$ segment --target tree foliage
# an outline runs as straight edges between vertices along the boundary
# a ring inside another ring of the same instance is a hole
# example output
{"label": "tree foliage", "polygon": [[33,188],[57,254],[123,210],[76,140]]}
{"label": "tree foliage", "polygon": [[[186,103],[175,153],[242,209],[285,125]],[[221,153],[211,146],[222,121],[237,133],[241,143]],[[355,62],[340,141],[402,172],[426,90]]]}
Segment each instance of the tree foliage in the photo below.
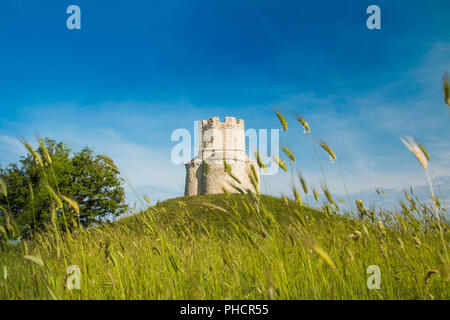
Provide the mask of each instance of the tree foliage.
{"label": "tree foliage", "polygon": [[40,145],[36,151],[28,143],[24,143],[28,150],[28,154],[20,159],[18,163],[11,163],[5,168],[0,168],[0,179],[3,185],[0,197],[0,224],[5,230],[4,235],[9,236],[16,235],[26,236],[35,231],[53,227],[63,231],[70,229],[79,224],[86,227],[102,220],[124,214],[127,208],[125,201],[125,192],[123,186],[123,180],[112,160],[104,156],[95,156],[93,150],[86,147],[79,152],[72,154],[71,150],[64,144],[51,139],[39,139]]}

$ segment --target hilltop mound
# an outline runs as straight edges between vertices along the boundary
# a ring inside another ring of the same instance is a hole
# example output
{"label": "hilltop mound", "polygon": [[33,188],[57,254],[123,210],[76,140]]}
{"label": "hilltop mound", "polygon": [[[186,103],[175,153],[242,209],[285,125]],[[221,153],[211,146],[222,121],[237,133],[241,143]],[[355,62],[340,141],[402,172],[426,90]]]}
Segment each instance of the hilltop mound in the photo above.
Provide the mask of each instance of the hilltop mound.
{"label": "hilltop mound", "polygon": [[[318,211],[290,200],[263,196],[257,199],[249,195],[216,194],[175,198],[157,204],[142,212],[114,223],[106,223],[94,228],[80,229],[69,236],[50,231],[20,246],[2,248],[1,263],[8,272],[8,282],[0,281],[0,299],[257,299],[449,299],[447,266],[441,252],[442,242],[437,228],[423,223],[412,216],[393,216],[391,222],[400,221],[400,224],[389,225],[388,216],[382,217],[386,224],[379,220],[351,218],[334,209]],[[68,265],[78,266],[82,273],[82,289],[70,291],[63,285],[67,279],[66,269]],[[380,290],[372,290],[367,285],[369,267],[377,266],[382,273]]]}
{"label": "hilltop mound", "polygon": [[[307,206],[300,206],[293,200],[279,198],[263,195],[259,199],[260,203],[257,205],[257,200],[248,195],[236,194],[211,194],[207,195],[187,196],[170,199],[157,204],[145,211],[130,217],[125,218],[117,222],[119,225],[124,224],[131,229],[135,229],[139,227],[151,212],[155,218],[157,225],[165,229],[176,227],[189,228],[193,231],[200,229],[204,229],[205,226],[228,230],[233,227],[233,223],[238,223],[247,227],[252,226],[258,223],[259,218],[266,216],[267,220],[272,218],[282,225],[288,225],[300,215],[306,219],[322,219],[323,213]],[[266,215],[270,212],[270,216]]]}

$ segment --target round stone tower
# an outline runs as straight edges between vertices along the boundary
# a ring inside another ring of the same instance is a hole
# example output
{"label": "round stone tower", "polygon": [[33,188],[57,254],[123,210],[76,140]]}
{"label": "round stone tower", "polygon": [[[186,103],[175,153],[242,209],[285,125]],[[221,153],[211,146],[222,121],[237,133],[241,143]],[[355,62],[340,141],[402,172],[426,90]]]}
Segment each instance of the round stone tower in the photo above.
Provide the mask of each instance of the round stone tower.
{"label": "round stone tower", "polygon": [[[233,117],[226,117],[224,122],[220,122],[219,117],[213,117],[206,120],[199,121],[199,152],[197,156],[189,162],[185,164],[186,168],[186,174],[185,195],[192,195],[222,193],[224,188],[230,192],[238,192],[238,188],[244,191],[250,190],[254,192],[256,191],[251,181],[250,176],[252,171],[251,166],[254,166],[257,177],[257,181],[259,181],[259,171],[256,162],[252,160],[246,155],[245,146],[245,140],[244,121]],[[228,165],[231,170],[232,177],[226,170],[224,162]]]}

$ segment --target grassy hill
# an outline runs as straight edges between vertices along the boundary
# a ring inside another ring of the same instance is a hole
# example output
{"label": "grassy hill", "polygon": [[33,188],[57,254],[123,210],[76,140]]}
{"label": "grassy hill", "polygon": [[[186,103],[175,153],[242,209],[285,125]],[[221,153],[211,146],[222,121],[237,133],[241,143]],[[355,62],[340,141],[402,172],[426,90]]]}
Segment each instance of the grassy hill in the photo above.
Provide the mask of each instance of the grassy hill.
{"label": "grassy hill", "polygon": [[[118,221],[118,224],[125,224],[131,229],[138,231],[139,227],[143,225],[143,220],[147,219],[149,214],[151,213],[155,215],[155,221],[159,227],[168,230],[170,229],[179,231],[188,228],[193,232],[202,232],[205,228],[212,229],[216,232],[229,232],[233,230],[233,223],[238,222],[248,228],[256,227],[259,217],[254,214],[256,202],[249,195],[231,194],[227,196],[223,194],[212,194],[210,195],[186,196],[167,200],[156,205],[148,211],[131,216]],[[272,213],[277,222],[286,227],[295,220],[295,215],[293,215],[293,209],[299,209],[297,203],[287,198],[284,199],[263,195],[260,198],[261,204],[266,210]],[[319,219],[323,218],[321,212],[304,205],[301,209],[302,214],[311,219]]]}
{"label": "grassy hill", "polygon": [[[136,215],[108,224],[63,235],[55,232],[37,235],[35,239],[15,245],[3,246],[0,252],[0,266],[4,272],[0,282],[0,299],[276,299],[450,299],[448,277],[443,248],[436,222],[428,215],[418,219],[407,213],[376,213],[366,211],[364,216],[342,214],[337,206],[329,204],[318,210],[300,205],[292,200],[261,196],[223,194],[175,198],[159,203]],[[77,265],[81,273],[81,290],[68,290],[66,284],[68,275],[66,271],[69,265]],[[368,289],[368,267],[376,265],[381,273],[379,289]],[[448,232],[444,242],[448,245]]]}

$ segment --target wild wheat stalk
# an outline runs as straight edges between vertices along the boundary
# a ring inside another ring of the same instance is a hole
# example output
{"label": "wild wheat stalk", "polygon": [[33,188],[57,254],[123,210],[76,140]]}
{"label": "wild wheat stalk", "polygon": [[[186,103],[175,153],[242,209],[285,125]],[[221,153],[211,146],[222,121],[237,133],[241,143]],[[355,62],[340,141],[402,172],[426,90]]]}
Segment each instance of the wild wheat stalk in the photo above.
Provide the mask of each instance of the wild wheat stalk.
{"label": "wild wheat stalk", "polygon": [[447,274],[448,276],[449,261],[447,249],[447,245],[446,245],[439,212],[439,209],[437,205],[432,183],[428,170],[428,161],[430,158],[424,146],[419,143],[410,137],[400,138],[403,143],[414,155],[417,158],[424,169],[430,189],[431,194],[433,203],[433,208],[435,216],[437,220],[438,227],[441,240],[445,256],[445,267],[447,270]]}

